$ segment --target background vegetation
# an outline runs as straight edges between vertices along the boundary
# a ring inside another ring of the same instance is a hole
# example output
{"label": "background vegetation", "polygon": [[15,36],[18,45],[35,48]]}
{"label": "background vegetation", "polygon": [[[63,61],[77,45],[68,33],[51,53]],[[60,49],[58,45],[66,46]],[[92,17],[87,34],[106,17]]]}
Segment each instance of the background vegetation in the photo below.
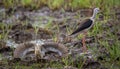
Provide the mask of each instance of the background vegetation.
{"label": "background vegetation", "polygon": [[[107,38],[113,39],[115,41],[111,44],[109,44],[109,41],[105,39],[96,40],[98,39],[96,38],[95,37],[96,42],[97,42],[106,49],[106,50],[109,54],[110,55],[109,57],[107,56],[105,57],[105,61],[112,64],[107,64],[105,65],[111,66],[110,68],[112,69],[112,67],[111,65],[114,65],[116,61],[116,59],[119,61],[118,58],[118,56],[120,60],[120,42],[118,38],[116,32],[117,34],[120,25],[116,26],[117,25],[112,25],[117,27],[113,27],[116,29],[114,33],[111,33],[111,28],[101,28],[102,24],[104,23],[108,23],[109,18],[111,18],[110,15],[111,14],[115,15],[113,16],[112,16],[114,20],[115,24],[117,24],[115,23],[119,21],[116,18],[116,9],[120,7],[120,0],[0,0],[0,2],[4,7],[8,9],[9,8],[15,8],[19,7],[35,9],[39,9],[44,6],[46,6],[50,8],[52,10],[65,9],[63,10],[69,11],[73,11],[83,8],[92,8],[99,7],[101,9],[101,13],[103,14],[105,19],[102,21],[98,21],[94,27],[92,31],[89,32],[88,36],[93,36],[98,34],[102,34],[104,33],[100,33],[105,31],[106,34],[107,32]],[[7,30],[7,33],[4,33],[4,31],[1,35],[0,33],[0,39],[2,39],[6,40],[7,36],[7,35],[9,32],[9,30]],[[0,24],[0,29],[5,30],[11,28],[11,26],[3,25],[5,24]],[[53,63],[50,63],[52,64],[48,64],[52,67],[56,67],[60,68],[63,66],[58,63],[57,64]],[[72,62],[70,65],[69,60],[65,59],[63,59],[63,63],[64,62],[66,66],[72,65]],[[37,66],[39,66],[38,64],[34,64],[32,68],[31,66],[31,69]],[[20,67],[21,69],[22,67],[18,65],[20,64],[18,64],[16,67],[16,69]],[[81,62],[79,63],[81,63],[79,67],[80,68],[81,68],[83,63]],[[101,53],[97,52],[95,53],[99,53],[97,54],[102,55]],[[118,63],[116,64],[120,64],[120,62],[116,62]],[[49,26],[51,26],[50,24]],[[25,67],[27,67],[26,65]],[[47,68],[47,65],[46,66]]]}
{"label": "background vegetation", "polygon": [[68,9],[75,9],[84,8],[88,8],[99,7],[105,10],[105,9],[110,8],[108,9],[113,8],[119,6],[120,6],[120,0],[2,0],[3,5],[7,8],[18,6],[27,7],[35,8],[39,8],[43,6],[47,6],[51,9],[57,9],[61,8]]}

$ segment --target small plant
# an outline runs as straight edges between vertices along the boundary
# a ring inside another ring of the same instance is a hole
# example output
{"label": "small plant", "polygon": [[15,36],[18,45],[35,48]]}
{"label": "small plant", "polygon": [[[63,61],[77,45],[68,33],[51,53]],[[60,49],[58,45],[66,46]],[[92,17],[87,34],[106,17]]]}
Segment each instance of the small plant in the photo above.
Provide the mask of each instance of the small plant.
{"label": "small plant", "polygon": [[37,37],[39,29],[36,25],[34,28],[35,34],[35,39],[37,39]]}
{"label": "small plant", "polygon": [[5,23],[0,23],[0,29],[2,29],[2,33],[0,35],[0,39],[3,39],[1,40],[6,41],[8,39],[8,35],[10,31],[12,26],[11,25],[3,24]]}
{"label": "small plant", "polygon": [[71,3],[71,7],[75,9],[76,8],[90,8],[91,4],[90,6],[90,0],[73,0]]}
{"label": "small plant", "polygon": [[85,8],[89,8],[98,7],[102,9],[103,12],[104,10],[105,14],[109,13],[109,10],[113,7],[120,6],[120,0],[91,0],[93,1],[89,0],[70,0],[66,1],[62,0],[21,0],[20,2],[17,0],[4,0],[2,1],[4,6],[7,8],[15,6],[20,6],[20,5],[24,7],[26,6],[29,7],[27,6],[32,6],[32,8],[38,8],[42,6],[46,5],[50,8],[54,10],[57,9],[63,8],[64,6],[64,10],[65,9],[69,8],[73,10],[74,9]]}
{"label": "small plant", "polygon": [[14,6],[14,0],[3,0],[3,3],[6,8],[9,8]]}
{"label": "small plant", "polygon": [[33,1],[31,0],[21,0],[21,4],[24,6],[30,6],[31,5]]}
{"label": "small plant", "polygon": [[69,27],[66,27],[67,32],[68,36],[72,31]]}
{"label": "small plant", "polygon": [[[106,57],[106,59],[107,61],[112,61],[113,62],[118,58],[120,57],[120,50],[118,49],[120,49],[119,45],[120,45],[119,43],[120,41],[116,40],[116,42],[114,44],[110,45],[108,41],[104,40],[105,41],[99,41],[100,44],[104,46],[107,51],[109,55],[109,58]],[[108,60],[108,59],[109,59],[110,60]]]}
{"label": "small plant", "polygon": [[48,23],[45,25],[46,30],[47,29],[51,29],[49,28],[53,27],[52,19],[49,19]]}
{"label": "small plant", "polygon": [[48,5],[47,3],[48,7],[50,7],[52,9],[57,9],[61,8],[64,2],[64,0],[48,0]]}
{"label": "small plant", "polygon": [[70,57],[65,57],[67,58],[63,58],[62,61],[65,65],[65,66],[69,66],[71,64],[68,58]]}

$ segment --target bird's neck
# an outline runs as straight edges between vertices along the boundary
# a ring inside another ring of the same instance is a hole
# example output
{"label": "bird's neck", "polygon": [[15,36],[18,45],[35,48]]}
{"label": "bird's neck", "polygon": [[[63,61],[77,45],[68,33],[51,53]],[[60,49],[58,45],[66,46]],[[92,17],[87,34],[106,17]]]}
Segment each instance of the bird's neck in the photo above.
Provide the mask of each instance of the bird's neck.
{"label": "bird's neck", "polygon": [[95,18],[97,13],[94,12],[92,16],[91,18],[90,16],[90,18],[93,22]]}

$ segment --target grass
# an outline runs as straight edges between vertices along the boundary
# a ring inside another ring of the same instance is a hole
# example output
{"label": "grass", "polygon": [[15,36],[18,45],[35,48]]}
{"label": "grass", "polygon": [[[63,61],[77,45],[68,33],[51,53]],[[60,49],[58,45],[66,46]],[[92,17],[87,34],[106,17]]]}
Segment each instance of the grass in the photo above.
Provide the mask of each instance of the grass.
{"label": "grass", "polygon": [[[104,46],[109,54],[110,56],[110,60],[113,61],[120,57],[120,53],[119,48],[120,50],[119,44],[120,46],[120,41],[118,39],[117,35],[110,32],[111,29],[110,28],[106,30],[107,35],[107,39],[105,39],[99,40],[100,45]],[[117,32],[117,28],[116,31],[114,32]],[[112,40],[112,42],[109,41]],[[116,27],[117,27],[117,26],[116,25]]]}
{"label": "grass", "polygon": [[21,5],[26,6],[30,6],[31,3],[32,5],[32,0],[21,0]]}
{"label": "grass", "polygon": [[12,26],[11,25],[7,25],[3,23],[0,23],[0,29],[4,31],[0,34],[0,40],[3,40],[4,41],[8,39],[8,34],[10,31]]}
{"label": "grass", "polygon": [[71,5],[72,9],[77,8],[82,8],[80,7],[84,8],[82,7],[89,8],[91,7],[90,2],[90,0],[83,0],[85,1],[81,0],[73,0],[70,4],[70,7]]}
{"label": "grass", "polygon": [[8,0],[10,1],[6,0],[3,0],[3,5],[7,8],[15,6],[29,6],[34,8],[38,8],[44,6],[45,5],[49,7],[49,8],[54,10],[55,9],[63,8],[66,9],[70,8],[74,10],[74,9],[83,8],[88,8],[99,7],[104,11],[108,11],[105,13],[109,12],[108,8],[109,9],[114,6],[117,7],[115,6],[120,6],[120,0],[91,0],[93,1],[89,0],[67,0],[69,1],[61,0],[20,0],[22,1],[14,0]]}
{"label": "grass", "polygon": [[[45,5],[49,7],[49,8],[53,10],[60,9],[62,8],[64,11],[67,9],[75,10],[81,8],[90,8],[99,7],[104,15],[104,20],[102,21],[96,21],[94,27],[88,32],[88,36],[94,36],[95,38],[95,43],[99,43],[102,48],[102,46],[107,50],[105,51],[109,54],[109,58],[108,56],[105,56],[105,61],[110,62],[111,66],[110,68],[112,69],[114,67],[112,67],[116,61],[116,59],[120,58],[120,42],[117,37],[116,34],[114,34],[110,32],[110,28],[105,29],[103,28],[102,27],[103,24],[107,23],[108,19],[110,19],[109,14],[111,13],[115,13],[113,12],[109,11],[115,7],[120,7],[120,0],[68,0],[68,2],[67,2],[64,0],[20,0],[22,1],[14,0],[3,0],[3,5],[7,8],[13,7],[12,8],[15,6],[19,6],[26,7],[37,8],[37,9]],[[2,31],[4,32],[0,34],[0,40],[7,40],[8,36],[9,31],[10,33],[11,26],[7,25],[3,24],[5,23],[0,23],[0,29],[4,30]],[[51,62],[51,63],[46,64],[43,66],[47,68],[48,66],[50,67],[59,68],[63,68],[63,64],[59,63],[55,63]],[[67,58],[64,59],[62,59],[62,61],[64,64],[64,66],[72,66],[75,64],[69,61],[71,60]],[[47,29],[51,29],[49,28],[53,26],[52,22],[52,19],[50,19],[48,23],[45,27]],[[107,36],[104,38],[108,38],[106,39],[102,39],[98,39],[97,36],[98,34],[103,35],[105,34],[102,32],[105,32]],[[35,69],[33,68],[38,67],[41,65],[37,64],[33,64],[33,65],[29,67],[31,69]],[[78,64],[79,66],[77,67],[81,69],[85,61],[83,62],[79,62]],[[22,67],[18,65],[17,66],[16,64],[15,69],[22,68],[28,68],[27,66],[22,66]],[[54,34],[56,35],[53,35],[53,40],[56,41],[58,40],[58,37],[55,37],[59,35],[58,34]],[[107,39],[113,39],[115,41],[111,44],[113,45],[110,44],[109,40],[107,40]],[[61,32],[60,31],[58,25],[56,25],[57,33]],[[71,30],[68,26],[67,28],[67,33],[70,33],[71,31]],[[36,34],[38,33],[38,29],[39,28],[35,27],[34,26]],[[96,51],[95,54],[103,55],[102,54],[98,52],[96,48],[95,50]],[[120,61],[119,59],[117,63],[120,64],[119,61]],[[81,38],[81,36],[77,36],[80,38]],[[118,30],[117,28],[116,30]],[[104,62],[103,64],[105,64]]]}
{"label": "grass", "polygon": [[[112,65],[113,63],[113,66],[109,67],[109,66],[106,68],[114,69],[115,64],[114,66],[114,64],[120,61],[118,60],[120,57],[120,49],[119,51],[120,47],[119,48],[120,44],[120,40],[119,42],[117,35],[112,33],[111,30],[112,27],[106,27],[106,29],[101,26],[104,24],[109,22],[106,22],[106,19],[105,21],[97,22],[92,31],[92,33],[89,33],[89,36],[94,35],[95,36],[99,34],[103,36],[103,38],[101,39],[99,39],[95,37],[95,43],[99,43],[101,47],[104,47],[105,49],[105,50],[106,54],[109,54],[103,57],[106,57],[104,58],[106,62],[102,63],[103,65],[107,63],[109,64],[107,65]],[[114,24],[113,29],[115,29],[114,33],[116,33],[117,32],[119,28],[118,29],[119,25],[115,25]],[[96,53],[102,56],[104,54],[105,54],[105,53],[99,53],[98,50]],[[115,20],[117,19],[113,19]],[[115,22],[117,21],[113,21]],[[120,64],[119,62],[118,64]]]}
{"label": "grass", "polygon": [[64,0],[48,0],[48,4],[47,4],[50,9],[56,9],[61,8],[64,2]]}

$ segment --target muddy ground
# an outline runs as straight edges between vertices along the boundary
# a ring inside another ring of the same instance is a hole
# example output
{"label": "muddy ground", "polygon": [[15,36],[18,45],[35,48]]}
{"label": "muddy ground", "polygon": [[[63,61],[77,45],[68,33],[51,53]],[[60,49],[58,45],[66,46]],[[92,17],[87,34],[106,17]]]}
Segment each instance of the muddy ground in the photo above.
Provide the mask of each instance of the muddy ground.
{"label": "muddy ground", "polygon": [[[96,40],[104,39],[108,40],[111,45],[114,41],[114,39],[111,39],[107,37],[106,29],[110,29],[111,34],[117,34],[117,37],[119,41],[120,39],[120,28],[119,30],[120,25],[119,23],[120,17],[119,10],[117,10],[115,16],[116,16],[116,20],[113,19],[115,18],[111,16],[114,14],[110,14],[109,17],[111,18],[105,21],[105,14],[103,14],[103,12],[100,13],[98,19],[97,17],[96,22],[101,22],[101,28],[105,30],[106,31],[99,33],[101,34],[87,36],[86,39],[86,43],[89,48],[89,53],[85,54],[82,51],[82,44],[81,42],[82,38],[73,38],[73,40],[67,42],[64,38],[70,34],[73,30],[77,28],[81,21],[88,17],[90,17],[92,12],[92,9],[80,9],[76,11],[66,11],[62,9],[54,11],[53,11],[46,7],[44,7],[38,10],[30,10],[23,8],[19,8],[11,9],[0,8],[0,22],[2,27],[4,23],[4,27],[2,28],[1,26],[0,30],[0,34],[5,35],[3,39],[1,36],[0,51],[0,69],[13,69],[17,68],[16,65],[19,67],[19,66],[23,66],[23,67],[28,68],[33,65],[32,69],[33,68],[37,68],[35,69],[42,68],[51,69],[55,68],[59,68],[60,67],[51,66],[51,63],[56,64],[60,64],[61,66],[61,68],[68,69],[75,69],[80,68],[79,65],[82,64],[82,68],[85,69],[109,69],[103,64],[102,65],[101,61],[104,63],[105,62],[104,57],[109,57],[109,55],[105,48],[101,45]],[[28,61],[22,61],[19,59],[14,59],[13,57],[13,53],[15,49],[15,44],[19,44],[33,40],[39,40],[37,39],[43,40],[46,42],[50,42],[48,41],[60,43],[67,47],[69,50],[70,54],[67,59],[69,64],[66,66],[65,62],[61,61],[63,60],[55,61],[46,60]],[[96,50],[95,51],[92,49],[97,48],[97,51],[101,54],[94,53]],[[115,68],[120,68],[120,66],[119,65],[115,65],[114,64]],[[115,60],[118,61],[119,61],[120,57],[119,57]],[[38,30],[37,33],[35,32],[37,27]],[[92,32],[93,28],[89,31]],[[22,67],[21,67],[20,69],[22,69]],[[80,55],[83,54],[85,55]],[[71,60],[73,61],[68,61]],[[109,63],[108,66],[109,68]]]}

